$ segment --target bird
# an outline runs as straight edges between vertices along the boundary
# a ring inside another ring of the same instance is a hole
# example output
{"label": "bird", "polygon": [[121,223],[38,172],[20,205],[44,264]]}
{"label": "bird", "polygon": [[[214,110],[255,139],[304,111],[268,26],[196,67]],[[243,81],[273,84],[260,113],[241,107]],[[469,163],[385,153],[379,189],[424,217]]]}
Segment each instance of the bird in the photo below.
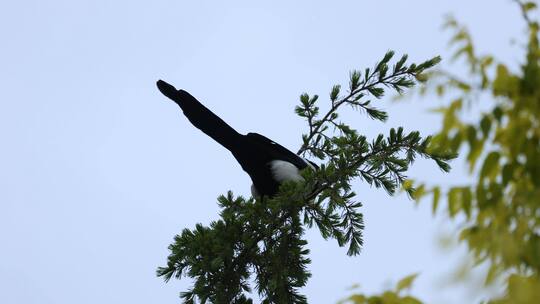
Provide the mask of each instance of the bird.
{"label": "bird", "polygon": [[257,133],[240,134],[219,117],[207,108],[189,93],[181,89],[177,90],[174,86],[162,80],[158,80],[156,84],[160,92],[178,105],[191,124],[210,137],[231,152],[234,157],[252,180],[251,193],[253,197],[273,197],[278,193],[279,187],[284,181],[292,181],[299,182],[304,180],[300,172],[306,168],[317,169],[318,165],[292,152],[269,138]]}

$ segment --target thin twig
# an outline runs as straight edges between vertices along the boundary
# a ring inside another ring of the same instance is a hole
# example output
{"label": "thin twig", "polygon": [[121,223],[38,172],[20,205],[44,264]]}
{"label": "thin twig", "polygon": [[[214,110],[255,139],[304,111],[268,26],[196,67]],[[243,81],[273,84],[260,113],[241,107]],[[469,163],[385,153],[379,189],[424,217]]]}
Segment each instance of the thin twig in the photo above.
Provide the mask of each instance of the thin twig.
{"label": "thin twig", "polygon": [[[328,111],[313,129],[310,128],[310,133],[306,139],[305,143],[301,147],[296,154],[300,155],[305,152],[308,148],[310,142],[316,134],[319,134],[321,128],[329,119],[334,112],[343,104],[352,102],[351,98],[352,98],[362,92],[368,90],[373,87],[377,85],[386,83],[389,79],[401,76],[403,75],[414,76],[415,73],[407,70],[404,70],[382,78],[370,83],[371,77],[377,73],[375,72],[370,75],[366,81],[364,81],[361,87],[357,89],[352,91],[346,96],[336,102],[332,102],[332,106]],[[312,145],[317,145],[320,139],[321,138],[317,138],[316,142]]]}

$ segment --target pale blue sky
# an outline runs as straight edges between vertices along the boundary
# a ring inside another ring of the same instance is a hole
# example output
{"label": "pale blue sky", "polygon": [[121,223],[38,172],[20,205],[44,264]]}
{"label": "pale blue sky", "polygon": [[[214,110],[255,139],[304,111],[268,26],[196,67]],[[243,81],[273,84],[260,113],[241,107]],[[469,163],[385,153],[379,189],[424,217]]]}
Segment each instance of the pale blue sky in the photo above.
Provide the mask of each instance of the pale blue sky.
{"label": "pale blue sky", "polygon": [[[448,34],[440,31],[444,14],[451,13],[468,25],[481,50],[495,52],[502,59],[517,63],[520,58],[520,48],[509,44],[510,38],[521,35],[523,28],[517,8],[509,0],[455,1],[240,1],[20,1],[4,1],[0,6],[0,141],[0,303],[66,304],[70,303],[179,303],[178,293],[191,283],[186,279],[165,284],[155,276],[155,269],[165,263],[169,244],[176,233],[199,222],[208,223],[219,216],[215,198],[230,189],[237,194],[248,195],[250,180],[228,152],[191,126],[178,109],[156,91],[155,82],[159,77],[187,90],[241,132],[257,131],[296,151],[305,123],[294,115],[293,108],[302,92],[326,96],[334,83],[346,83],[349,70],[370,66],[389,49],[408,54],[412,60],[423,60],[439,54],[448,59]],[[361,255],[351,258],[332,241],[324,242],[315,230],[309,232],[313,276],[305,290],[310,303],[333,303],[349,294],[346,288],[357,282],[367,292],[377,292],[403,276],[421,271],[412,292],[434,303],[464,303],[472,299],[463,288],[440,292],[441,274],[455,265],[455,259],[437,251],[435,239],[444,225],[431,217],[429,203],[417,207],[404,196],[389,198],[383,192],[356,183],[366,222],[365,245]],[[390,111],[388,124],[374,123],[357,112],[344,115],[352,124],[370,137],[397,125],[427,134],[438,130],[438,119],[425,110],[444,101],[435,100],[395,104],[386,99],[380,106]],[[444,175],[430,163],[419,162],[411,174],[421,179],[447,183],[463,178],[463,167],[458,160],[452,175]]]}

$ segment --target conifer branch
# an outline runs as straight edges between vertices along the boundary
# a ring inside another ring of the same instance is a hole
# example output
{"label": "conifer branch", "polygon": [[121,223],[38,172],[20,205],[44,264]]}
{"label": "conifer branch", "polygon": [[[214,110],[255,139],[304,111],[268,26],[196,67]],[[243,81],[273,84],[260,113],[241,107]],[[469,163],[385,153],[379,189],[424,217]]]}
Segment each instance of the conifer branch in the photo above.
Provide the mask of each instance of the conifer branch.
{"label": "conifer branch", "polygon": [[[435,57],[419,65],[413,64],[409,66],[405,64],[408,56],[404,55],[395,65],[390,75],[386,75],[388,68],[388,63],[395,53],[392,51],[388,51],[381,61],[376,64],[374,70],[366,69],[364,79],[360,81],[361,73],[358,71],[353,71],[350,75],[349,93],[341,98],[339,96],[341,85],[335,85],[330,93],[331,107],[320,120],[315,119],[320,109],[314,106],[315,102],[318,98],[316,94],[311,100],[308,94],[303,94],[301,97],[302,106],[296,107],[296,112],[307,119],[310,131],[304,138],[303,143],[297,154],[301,155],[309,149],[310,145],[316,146],[321,139],[320,134],[326,130],[327,123],[333,123],[337,117],[337,111],[341,106],[346,104],[363,109],[367,113],[370,118],[385,121],[388,117],[387,113],[370,106],[371,100],[360,102],[361,99],[367,96],[372,96],[379,100],[385,93],[383,86],[391,88],[400,93],[406,88],[411,88],[420,77],[421,73],[437,64],[441,60],[440,57]],[[313,139],[315,142],[311,143]]]}
{"label": "conifer branch", "polygon": [[198,224],[193,230],[185,229],[169,247],[171,252],[166,266],[158,269],[157,274],[167,281],[172,278],[191,277],[195,279],[193,287],[180,295],[185,303],[205,302],[218,303],[253,303],[247,294],[252,290],[248,283],[254,277],[262,303],[307,303],[306,297],[299,292],[310,277],[307,243],[303,237],[305,227],[317,226],[323,238],[336,240],[339,246],[348,246],[347,255],[358,255],[363,245],[362,233],[364,228],[363,215],[359,210],[362,205],[351,188],[351,181],[358,179],[385,190],[391,195],[403,184],[410,164],[419,156],[434,160],[443,171],[449,170],[448,162],[454,155],[433,152],[429,147],[430,138],[421,138],[418,132],[404,133],[402,128],[392,129],[387,137],[380,135],[371,142],[343,122],[338,122],[338,110],[346,104],[366,112],[370,118],[385,121],[387,113],[371,106],[367,97],[381,98],[387,87],[400,92],[423,78],[422,72],[439,62],[440,58],[436,57],[421,64],[406,65],[407,55],[394,64],[390,73],[388,64],[395,53],[389,52],[371,69],[366,69],[362,79],[360,71],[350,73],[349,92],[340,98],[341,85],[335,85],[330,94],[331,108],[319,119],[318,96],[300,95],[301,105],[295,108],[296,113],[307,120],[308,133],[302,136],[303,142],[298,154],[310,154],[326,162],[317,170],[304,170],[302,174],[305,181],[301,183],[287,182],[282,184],[277,195],[272,198],[246,199],[234,196],[231,192],[218,198],[218,203],[222,209],[219,220],[212,222],[208,227]]}

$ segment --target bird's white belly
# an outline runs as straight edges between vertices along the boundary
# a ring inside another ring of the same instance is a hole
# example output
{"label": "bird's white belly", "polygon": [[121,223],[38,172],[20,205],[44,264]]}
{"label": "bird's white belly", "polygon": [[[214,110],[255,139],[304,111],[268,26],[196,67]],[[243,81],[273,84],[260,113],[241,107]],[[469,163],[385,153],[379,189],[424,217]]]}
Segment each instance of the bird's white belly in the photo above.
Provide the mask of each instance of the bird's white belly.
{"label": "bird's white belly", "polygon": [[[299,169],[293,164],[286,161],[280,160],[272,160],[269,164],[273,178],[278,182],[281,183],[285,181],[302,181],[305,179],[301,175]],[[257,197],[259,196],[259,193],[254,185],[252,183],[251,190],[252,196]]]}
{"label": "bird's white belly", "polygon": [[270,168],[273,176],[275,180],[279,182],[290,181],[302,181],[304,180],[300,173],[299,169],[294,165],[286,161],[280,160],[274,160],[270,162]]}

